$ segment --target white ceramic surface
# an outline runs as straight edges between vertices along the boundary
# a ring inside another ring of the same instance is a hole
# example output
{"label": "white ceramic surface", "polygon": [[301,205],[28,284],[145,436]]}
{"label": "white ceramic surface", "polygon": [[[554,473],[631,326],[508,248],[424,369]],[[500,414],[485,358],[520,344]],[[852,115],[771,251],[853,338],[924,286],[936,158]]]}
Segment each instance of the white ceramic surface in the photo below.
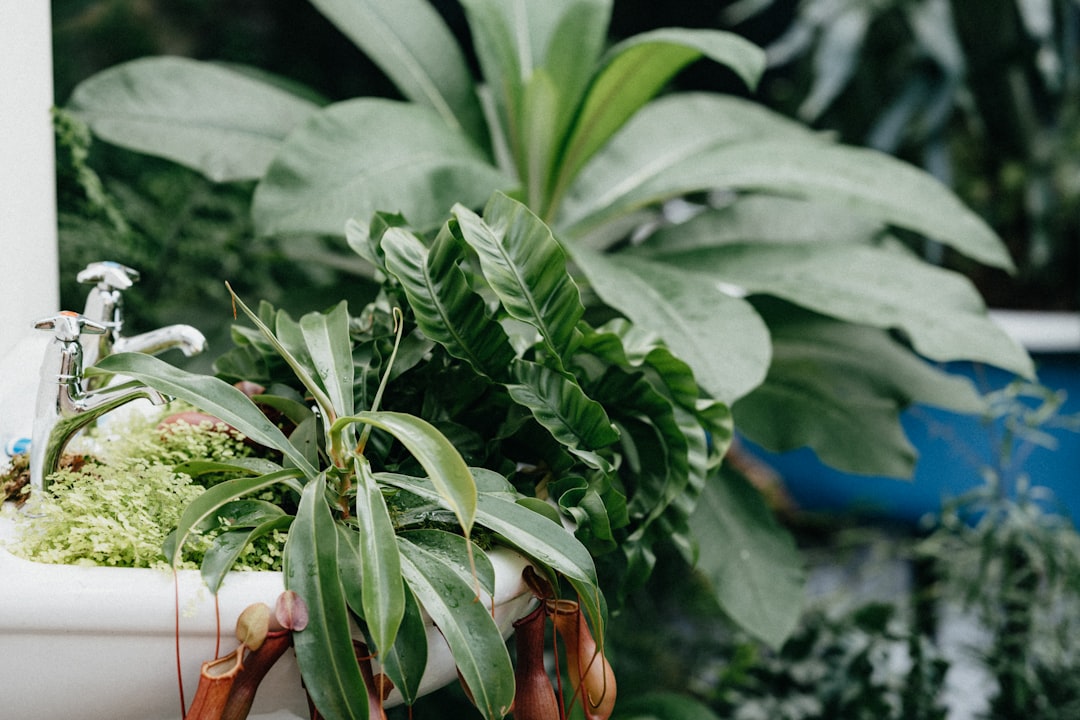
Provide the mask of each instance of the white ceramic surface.
{"label": "white ceramic surface", "polygon": [[[218,637],[213,598],[196,571],[181,571],[176,585],[170,572],[142,569],[50,565],[26,561],[0,548],[0,675],[6,687],[0,706],[0,717],[24,720],[178,720],[181,716],[178,686],[175,630],[180,623],[180,660],[187,703],[194,697],[201,663],[214,657]],[[246,606],[259,601],[272,605],[284,588],[281,573],[268,572],[230,573],[219,592],[222,655],[236,647],[233,633],[237,616]],[[261,683],[251,715],[252,720],[283,720],[307,717],[306,702],[294,656],[290,649]],[[520,578],[527,561],[519,555],[502,549],[489,554],[496,569],[496,620],[507,637],[513,621],[527,612],[533,600]],[[429,630],[429,661],[422,688],[426,693],[457,679],[448,648],[435,628]],[[0,517],[0,545],[14,542],[14,524],[8,517]],[[175,597],[179,593],[180,618],[177,622]]]}

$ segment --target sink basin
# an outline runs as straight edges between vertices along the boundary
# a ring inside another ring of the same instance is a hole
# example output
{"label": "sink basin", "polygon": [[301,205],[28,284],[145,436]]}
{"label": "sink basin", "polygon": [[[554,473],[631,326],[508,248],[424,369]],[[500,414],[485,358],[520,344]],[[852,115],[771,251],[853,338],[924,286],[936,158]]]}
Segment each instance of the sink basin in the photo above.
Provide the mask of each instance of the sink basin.
{"label": "sink basin", "polygon": [[[215,600],[196,570],[178,571],[175,585],[171,572],[148,569],[51,565],[21,559],[1,547],[17,542],[16,526],[10,516],[0,516],[0,677],[8,688],[2,703],[4,717],[34,720],[77,718],[84,720],[176,720],[182,717],[177,677],[177,628],[179,632],[179,660],[186,700],[190,704],[198,683],[201,662],[214,658],[219,636]],[[262,602],[272,606],[284,588],[281,572],[233,572],[228,575],[216,599],[220,618],[220,655],[233,650],[237,644],[233,632],[238,614],[251,603]],[[294,655],[290,649],[261,683],[250,717],[254,720],[283,720],[309,717]],[[489,553],[496,571],[495,618],[505,638],[512,632],[512,621],[528,613],[534,598],[521,579],[527,560],[511,550],[497,549]],[[427,693],[457,679],[449,649],[434,626],[429,627],[429,659],[421,690]],[[387,705],[401,702],[394,694]]]}

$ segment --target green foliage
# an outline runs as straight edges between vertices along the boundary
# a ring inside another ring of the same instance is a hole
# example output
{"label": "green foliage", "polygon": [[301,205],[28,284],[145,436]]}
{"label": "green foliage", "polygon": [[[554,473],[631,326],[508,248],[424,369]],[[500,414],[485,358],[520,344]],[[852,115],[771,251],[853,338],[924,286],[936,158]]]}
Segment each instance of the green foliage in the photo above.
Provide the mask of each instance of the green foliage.
{"label": "green foliage", "polygon": [[[226,530],[213,537],[201,569],[212,589],[220,583],[237,542],[289,526],[284,553],[286,584],[309,604],[311,623],[297,635],[296,650],[306,685],[322,711],[347,716],[367,704],[349,633],[350,620],[361,622],[370,650],[399,658],[388,667],[394,682],[415,696],[415,669],[426,654],[426,637],[415,631],[417,603],[436,621],[483,716],[500,718],[513,700],[513,671],[503,640],[486,604],[474,602],[480,587],[492,584],[473,538],[480,533],[522,552],[557,583],[560,576],[576,592],[592,626],[602,635],[607,610],[590,553],[570,532],[518,501],[526,497],[498,472],[519,462],[601,477],[628,493],[638,482],[616,476],[619,434],[598,402],[589,399],[566,368],[575,367],[572,339],[589,330],[584,324],[564,328],[543,309],[578,290],[563,266],[532,267],[522,248],[546,241],[539,256],[552,257],[559,247],[541,222],[505,195],[492,200],[483,219],[460,207],[437,235],[441,242],[459,244],[459,252],[429,253],[428,239],[398,228],[368,238],[370,255],[388,260],[381,295],[354,320],[342,302],[325,313],[310,313],[297,320],[264,304],[255,313],[236,297],[235,301],[257,330],[236,328],[236,350],[221,359],[227,374],[248,369],[270,388],[252,400],[221,378],[187,373],[145,354],[115,354],[99,362],[100,369],[132,377],[217,416],[273,452],[258,463],[212,458],[201,469],[234,468],[235,474],[187,503],[165,552],[176,563],[187,545],[208,527]],[[501,381],[477,375],[467,359],[456,359],[449,350],[493,341],[504,343],[513,361],[544,372],[500,374]],[[468,297],[482,289],[493,297],[496,283],[509,300],[495,315],[535,326],[514,345],[492,316],[476,330]],[[506,264],[466,263],[463,249],[496,237],[506,254]],[[429,308],[441,308],[446,347],[422,337],[418,318]],[[247,499],[277,487],[283,502],[251,505]],[[423,279],[468,272],[471,282],[443,285]],[[519,483],[533,495],[547,471]],[[476,453],[467,465],[451,436]],[[613,525],[601,502],[594,522]],[[405,250],[415,253],[416,264],[395,262]],[[264,412],[264,407],[288,412],[274,422]],[[620,511],[620,491],[605,493]],[[519,278],[518,286],[508,287],[505,275]],[[587,538],[600,534],[590,526],[582,530]],[[726,428],[714,416],[709,427]],[[297,399],[310,397],[314,409]]]}
{"label": "green foliage", "polygon": [[[10,549],[28,559],[47,563],[167,568],[171,559],[162,551],[167,535],[177,525],[183,508],[206,492],[206,482],[221,482],[221,473],[196,478],[175,468],[187,462],[209,456],[236,463],[251,452],[241,438],[220,428],[174,424],[164,433],[157,426],[159,415],[149,417],[134,416],[121,424],[115,423],[92,436],[94,453],[54,474],[46,497],[36,501],[33,522],[20,515],[21,541]],[[275,527],[256,537],[245,533],[234,546],[230,567],[240,570],[280,569],[284,528]],[[175,563],[179,567],[196,567],[203,562],[217,529],[206,526]],[[218,529],[244,527],[234,514],[224,513],[217,519]]]}

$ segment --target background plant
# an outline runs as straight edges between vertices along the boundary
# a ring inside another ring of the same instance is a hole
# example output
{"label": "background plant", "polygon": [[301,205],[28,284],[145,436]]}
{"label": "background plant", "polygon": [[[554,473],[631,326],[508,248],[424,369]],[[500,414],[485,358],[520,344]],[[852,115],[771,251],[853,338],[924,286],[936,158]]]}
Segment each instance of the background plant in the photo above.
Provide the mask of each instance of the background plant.
{"label": "background plant", "polygon": [[845,140],[893,153],[920,165],[951,186],[1001,234],[1020,269],[1015,278],[978,268],[935,244],[925,247],[930,258],[970,272],[993,305],[1042,309],[1076,309],[1080,247],[1077,222],[1076,150],[1079,130],[1076,108],[1080,84],[1080,64],[1075,37],[1080,25],[1080,11],[1068,0],[996,0],[990,3],[967,0],[885,0],[881,2],[744,0],[724,8],[725,25],[745,28],[767,46],[770,69],[762,90],[770,105],[822,128],[837,131]]}

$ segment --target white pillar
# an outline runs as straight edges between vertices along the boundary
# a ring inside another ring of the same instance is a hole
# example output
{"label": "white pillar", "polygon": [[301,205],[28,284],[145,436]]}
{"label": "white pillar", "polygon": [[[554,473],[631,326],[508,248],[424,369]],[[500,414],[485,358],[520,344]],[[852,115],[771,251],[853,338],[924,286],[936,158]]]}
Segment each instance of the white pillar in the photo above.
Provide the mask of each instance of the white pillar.
{"label": "white pillar", "polygon": [[4,435],[5,425],[23,424],[23,415],[32,417],[37,372],[41,362],[41,333],[32,329],[33,321],[59,311],[57,230],[54,147],[50,110],[53,104],[51,25],[51,4],[45,0],[1,0],[0,5],[0,436]]}

